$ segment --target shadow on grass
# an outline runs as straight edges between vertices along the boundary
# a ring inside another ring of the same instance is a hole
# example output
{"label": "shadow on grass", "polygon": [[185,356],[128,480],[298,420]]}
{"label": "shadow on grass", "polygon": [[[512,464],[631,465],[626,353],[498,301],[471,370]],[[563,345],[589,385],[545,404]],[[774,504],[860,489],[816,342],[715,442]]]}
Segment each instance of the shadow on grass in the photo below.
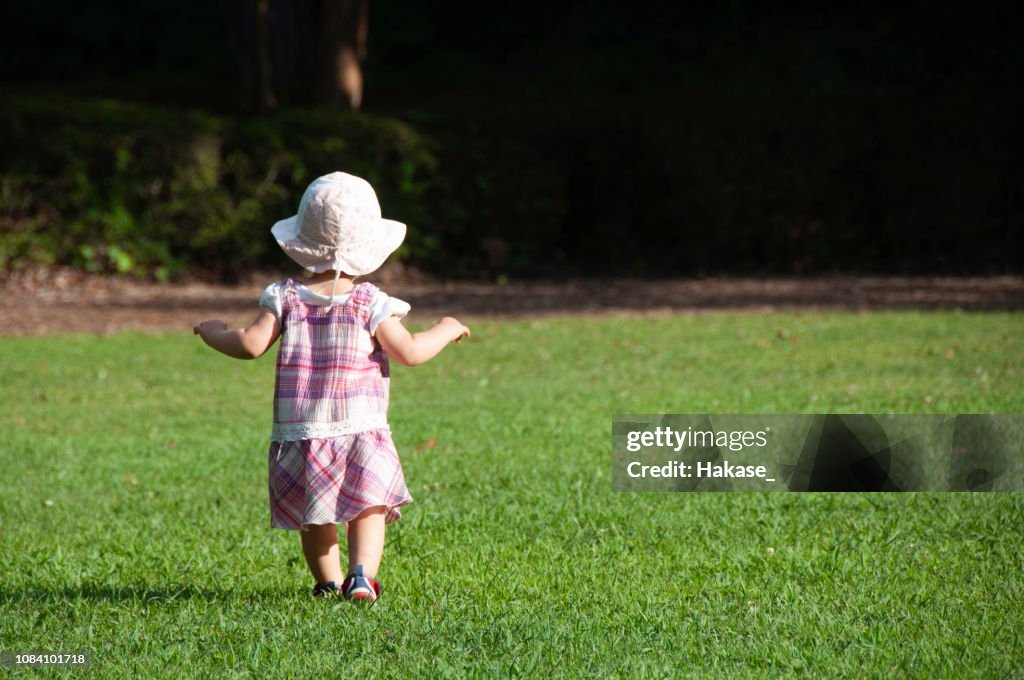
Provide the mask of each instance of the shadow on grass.
{"label": "shadow on grass", "polygon": [[256,590],[249,588],[203,588],[185,584],[167,583],[155,586],[130,584],[125,585],[89,584],[59,588],[12,588],[8,586],[0,586],[0,602],[8,604],[36,604],[48,602],[61,602],[78,601],[124,603],[132,602],[143,603],[155,603],[191,601],[214,602],[242,601],[249,602],[272,601],[277,602],[283,599],[295,599],[309,594],[295,589],[270,589]]}

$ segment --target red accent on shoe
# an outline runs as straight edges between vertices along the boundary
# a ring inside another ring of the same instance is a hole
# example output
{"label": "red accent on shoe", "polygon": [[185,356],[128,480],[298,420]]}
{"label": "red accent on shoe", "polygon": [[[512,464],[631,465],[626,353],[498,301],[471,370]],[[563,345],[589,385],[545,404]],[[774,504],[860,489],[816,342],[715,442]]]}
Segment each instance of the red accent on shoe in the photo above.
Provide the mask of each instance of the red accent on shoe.
{"label": "red accent on shoe", "polygon": [[373,592],[369,593],[364,590],[354,593],[351,592],[356,576],[349,576],[345,581],[340,591],[343,596],[350,600],[366,600],[375,601],[380,595],[382,591],[382,585],[377,581],[368,577],[359,577],[367,582],[370,586]]}

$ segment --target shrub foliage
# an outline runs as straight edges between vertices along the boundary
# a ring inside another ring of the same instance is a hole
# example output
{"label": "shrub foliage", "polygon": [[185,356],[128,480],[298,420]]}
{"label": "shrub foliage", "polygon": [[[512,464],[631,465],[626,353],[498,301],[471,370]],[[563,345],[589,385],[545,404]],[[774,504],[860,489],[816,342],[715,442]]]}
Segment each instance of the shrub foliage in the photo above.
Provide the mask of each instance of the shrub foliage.
{"label": "shrub foliage", "polygon": [[[427,142],[406,125],[394,120],[349,114],[287,111],[267,116],[227,118],[200,113],[163,110],[112,101],[66,100],[51,98],[13,98],[0,111],[3,168],[0,181],[0,266],[11,268],[27,262],[64,263],[95,271],[113,271],[165,278],[188,269],[205,267],[231,277],[243,268],[280,262],[280,252],[267,231],[274,221],[293,215],[304,187],[316,176],[341,168],[364,177],[374,184],[387,211],[409,221],[419,220],[436,162]],[[412,233],[405,252],[427,257],[430,249]]]}
{"label": "shrub foliage", "polygon": [[935,102],[831,97],[782,100],[736,99],[698,100],[668,108],[642,102],[613,108],[581,100],[568,109],[524,103],[518,110],[477,103],[445,116],[408,113],[412,123],[375,115],[295,109],[258,116],[221,116],[113,101],[13,95],[0,102],[0,270],[40,261],[163,279],[188,270],[208,270],[230,279],[245,268],[285,264],[267,229],[293,213],[309,180],[340,168],[365,177],[377,188],[385,215],[409,223],[409,236],[398,257],[446,276],[599,274],[678,275],[724,272],[797,274],[836,271],[911,273],[1020,272],[1024,263],[1024,208],[1017,189],[1024,180],[1013,142],[1020,136],[1015,109],[972,100]]}

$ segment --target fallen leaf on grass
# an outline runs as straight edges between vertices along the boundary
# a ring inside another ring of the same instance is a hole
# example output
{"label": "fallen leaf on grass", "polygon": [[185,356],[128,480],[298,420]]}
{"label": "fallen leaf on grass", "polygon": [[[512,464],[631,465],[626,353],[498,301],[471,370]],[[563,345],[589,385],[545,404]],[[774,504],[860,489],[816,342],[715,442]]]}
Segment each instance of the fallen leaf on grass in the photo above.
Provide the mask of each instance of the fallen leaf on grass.
{"label": "fallen leaf on grass", "polygon": [[414,450],[421,451],[427,449],[432,448],[437,445],[437,441],[434,437],[428,440],[417,446],[416,446]]}

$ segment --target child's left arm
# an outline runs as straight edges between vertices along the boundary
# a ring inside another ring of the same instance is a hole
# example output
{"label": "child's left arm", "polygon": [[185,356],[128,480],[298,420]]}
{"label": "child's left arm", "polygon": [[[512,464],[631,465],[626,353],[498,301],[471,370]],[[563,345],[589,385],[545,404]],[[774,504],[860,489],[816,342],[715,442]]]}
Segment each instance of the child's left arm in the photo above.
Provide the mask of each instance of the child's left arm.
{"label": "child's left arm", "polygon": [[205,321],[194,327],[194,333],[200,335],[206,344],[218,351],[234,358],[243,359],[254,359],[264,354],[279,337],[281,330],[280,324],[275,314],[267,308],[261,308],[259,315],[246,329],[228,330],[224,322],[217,320]]}

